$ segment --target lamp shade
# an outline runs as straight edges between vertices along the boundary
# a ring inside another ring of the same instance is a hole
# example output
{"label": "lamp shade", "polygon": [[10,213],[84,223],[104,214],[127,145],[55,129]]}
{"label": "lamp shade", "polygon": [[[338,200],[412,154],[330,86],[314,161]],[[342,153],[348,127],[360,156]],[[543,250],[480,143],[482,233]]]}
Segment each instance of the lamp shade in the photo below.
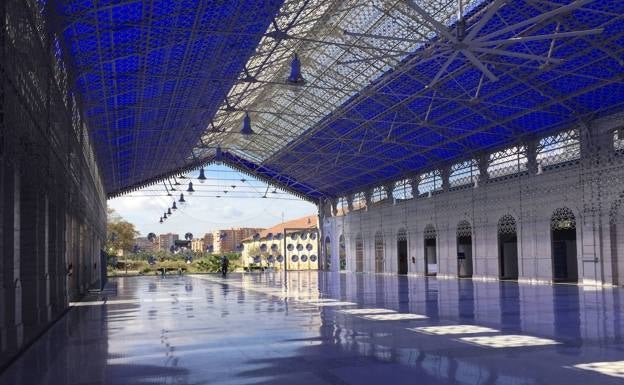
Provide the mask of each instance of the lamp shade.
{"label": "lamp shade", "polygon": [[297,54],[295,54],[290,64],[290,74],[287,80],[289,83],[294,84],[303,84],[304,80],[301,74],[301,64],[300,59],[299,59]]}
{"label": "lamp shade", "polygon": [[205,182],[207,178],[206,179],[204,168],[202,167],[199,174],[198,179],[200,183],[204,183]]}
{"label": "lamp shade", "polygon": [[214,157],[215,162],[220,163],[222,162],[222,156],[223,158],[222,150],[220,146],[217,146],[215,152],[215,159]]}
{"label": "lamp shade", "polygon": [[243,124],[242,128],[240,132],[243,135],[248,136],[254,134],[254,133],[251,126],[251,121],[250,117],[248,113],[246,113],[244,118],[243,120]]}

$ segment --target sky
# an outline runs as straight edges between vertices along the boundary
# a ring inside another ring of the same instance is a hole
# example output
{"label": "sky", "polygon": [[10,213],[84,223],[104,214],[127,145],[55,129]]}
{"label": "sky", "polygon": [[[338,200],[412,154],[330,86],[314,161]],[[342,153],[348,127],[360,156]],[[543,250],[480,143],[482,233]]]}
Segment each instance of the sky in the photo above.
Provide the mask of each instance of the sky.
{"label": "sky", "polygon": [[[176,186],[172,178],[171,182],[176,191],[170,191],[172,197],[166,194],[171,188],[170,182],[162,183],[145,188],[108,201],[108,207],[113,209],[124,219],[134,224],[143,237],[152,232],[159,234],[171,232],[181,234],[188,232],[199,238],[205,233],[232,227],[270,227],[286,220],[317,214],[317,207],[313,204],[277,189],[251,177],[222,165],[211,165],[205,168],[206,181],[202,184],[197,179],[200,171],[194,171],[187,174],[185,179],[176,179],[182,185]],[[177,202],[178,209],[163,224],[159,224],[159,219],[167,209],[171,207],[174,199],[178,201],[182,192],[187,204],[181,205]],[[193,187],[196,191],[190,196],[186,191],[189,181],[193,182]],[[262,198],[266,192],[267,198]]]}

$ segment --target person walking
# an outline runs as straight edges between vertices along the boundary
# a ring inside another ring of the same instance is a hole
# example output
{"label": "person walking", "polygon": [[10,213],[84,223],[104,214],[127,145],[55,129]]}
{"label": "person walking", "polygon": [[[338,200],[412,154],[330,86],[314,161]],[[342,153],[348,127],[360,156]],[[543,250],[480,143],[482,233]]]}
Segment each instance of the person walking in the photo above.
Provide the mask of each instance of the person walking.
{"label": "person walking", "polygon": [[223,254],[221,261],[221,265],[222,277],[226,277],[229,265],[229,261],[227,257],[224,255]]}

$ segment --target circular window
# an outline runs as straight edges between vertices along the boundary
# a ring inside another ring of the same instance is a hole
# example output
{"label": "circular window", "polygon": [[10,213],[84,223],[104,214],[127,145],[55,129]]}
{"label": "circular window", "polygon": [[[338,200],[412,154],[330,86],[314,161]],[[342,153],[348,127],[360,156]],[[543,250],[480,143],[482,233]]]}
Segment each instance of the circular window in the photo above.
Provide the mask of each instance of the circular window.
{"label": "circular window", "polygon": [[253,240],[258,240],[260,238],[260,234],[259,233],[255,233],[253,236]]}
{"label": "circular window", "polygon": [[283,238],[283,234],[279,233],[277,234],[273,237],[277,240],[281,240]]}
{"label": "circular window", "polygon": [[254,263],[259,263],[261,260],[260,256],[257,255],[253,257]]}
{"label": "circular window", "polygon": [[313,249],[313,245],[309,243],[306,245],[306,250],[311,251]]}
{"label": "circular window", "polygon": [[315,240],[317,238],[317,234],[315,233],[311,233],[310,235],[310,239],[313,240]]}
{"label": "circular window", "polygon": [[276,258],[276,259],[279,263],[283,262],[283,257],[282,255],[278,255]]}
{"label": "circular window", "polygon": [[297,255],[292,255],[291,257],[291,261],[293,262],[297,262],[299,258],[298,257]]}
{"label": "circular window", "polygon": [[297,244],[297,249],[298,251],[302,251],[304,247],[303,246],[302,244]]}
{"label": "circular window", "polygon": [[267,245],[265,244],[261,244],[260,249],[261,252],[266,252],[267,250]]}
{"label": "circular window", "polygon": [[307,255],[302,255],[301,257],[301,261],[304,262],[306,262],[308,259]]}
{"label": "circular window", "polygon": [[308,236],[308,234],[304,232],[302,233],[301,234],[301,238],[302,240],[306,240]]}
{"label": "circular window", "polygon": [[268,233],[266,237],[268,241],[269,240],[272,240],[273,238],[273,233]]}
{"label": "circular window", "polygon": [[278,249],[278,245],[276,244],[272,244],[271,249],[273,251],[277,251]]}
{"label": "circular window", "polygon": [[315,262],[317,260],[317,256],[315,255],[310,255],[310,257],[309,257],[311,262]]}
{"label": "circular window", "polygon": [[275,261],[275,257],[273,256],[269,256],[268,258],[268,262],[271,263],[273,263]]}
{"label": "circular window", "polygon": [[293,251],[294,249],[294,245],[292,244],[288,244],[287,246],[287,250],[289,251]]}
{"label": "circular window", "polygon": [[290,236],[292,240],[297,240],[299,235],[299,234],[295,232],[294,234],[293,232]]}

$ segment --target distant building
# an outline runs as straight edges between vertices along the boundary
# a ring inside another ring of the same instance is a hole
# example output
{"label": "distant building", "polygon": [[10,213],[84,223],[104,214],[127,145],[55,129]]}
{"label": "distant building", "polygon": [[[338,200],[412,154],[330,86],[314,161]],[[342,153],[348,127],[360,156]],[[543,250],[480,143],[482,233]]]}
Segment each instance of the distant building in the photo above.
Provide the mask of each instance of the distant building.
{"label": "distant building", "polygon": [[252,236],[264,230],[261,228],[232,228],[230,229],[218,230],[213,233],[213,245],[215,253],[221,253],[239,251],[236,246],[241,245],[243,240]]}
{"label": "distant building", "polygon": [[205,251],[204,242],[202,238],[198,238],[200,239],[192,239],[191,244],[191,250],[195,252],[201,252]]}
{"label": "distant building", "polygon": [[[319,249],[318,216],[310,215],[281,223],[258,233],[256,237],[251,236],[242,241],[243,245],[242,259],[244,267],[251,265],[272,266],[280,271],[285,260],[288,270],[317,270],[319,266]],[[286,236],[284,241],[284,229],[301,229],[299,230],[286,230]]]}
{"label": "distant building", "polygon": [[169,251],[171,246],[174,245],[174,242],[179,239],[179,234],[168,233],[167,234],[163,234],[159,235],[158,240],[159,238],[159,249],[165,251]]}
{"label": "distant building", "polygon": [[138,246],[140,251],[147,251],[152,252],[158,250],[158,244],[157,239],[155,242],[151,242],[147,237],[137,237],[134,244]]}
{"label": "distant building", "polygon": [[214,237],[212,233],[206,233],[203,238],[203,242],[204,252],[207,249],[212,246],[214,250]]}

